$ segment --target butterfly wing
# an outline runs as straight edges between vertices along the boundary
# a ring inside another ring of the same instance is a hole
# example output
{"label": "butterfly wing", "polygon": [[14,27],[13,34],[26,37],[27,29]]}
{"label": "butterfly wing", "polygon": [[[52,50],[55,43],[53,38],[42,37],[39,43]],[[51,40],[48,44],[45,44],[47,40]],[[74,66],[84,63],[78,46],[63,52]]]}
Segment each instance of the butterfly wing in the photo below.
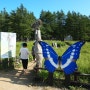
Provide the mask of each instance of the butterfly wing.
{"label": "butterfly wing", "polygon": [[81,41],[77,42],[69,47],[64,53],[61,58],[61,67],[64,71],[66,74],[70,74],[74,72],[77,68],[76,60],[79,58],[81,47],[86,43],[84,41]]}
{"label": "butterfly wing", "polygon": [[56,52],[54,51],[52,47],[45,42],[44,41],[40,41],[39,44],[41,45],[43,53],[43,56],[45,59],[44,65],[46,69],[50,72],[54,72],[56,69],[57,67],[58,69],[58,56]]}

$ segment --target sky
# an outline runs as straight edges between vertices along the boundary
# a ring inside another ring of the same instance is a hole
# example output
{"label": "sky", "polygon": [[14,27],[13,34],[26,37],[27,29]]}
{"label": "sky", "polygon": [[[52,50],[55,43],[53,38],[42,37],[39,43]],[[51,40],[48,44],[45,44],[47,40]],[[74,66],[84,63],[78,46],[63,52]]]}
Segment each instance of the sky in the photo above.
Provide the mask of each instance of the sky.
{"label": "sky", "polygon": [[22,3],[23,5],[29,12],[33,12],[36,18],[38,19],[42,10],[47,11],[49,10],[51,12],[55,12],[63,10],[66,15],[69,10],[70,12],[75,11],[77,14],[79,11],[80,14],[88,16],[90,15],[90,0],[0,0],[0,11],[3,10],[4,7],[8,13],[12,11],[12,10],[16,10],[18,6],[19,8]]}

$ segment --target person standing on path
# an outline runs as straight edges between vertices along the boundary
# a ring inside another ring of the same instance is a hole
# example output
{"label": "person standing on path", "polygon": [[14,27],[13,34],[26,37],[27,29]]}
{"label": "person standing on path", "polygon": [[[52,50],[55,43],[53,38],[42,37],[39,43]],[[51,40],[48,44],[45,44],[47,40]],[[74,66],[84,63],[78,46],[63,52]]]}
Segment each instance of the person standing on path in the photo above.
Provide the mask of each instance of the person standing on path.
{"label": "person standing on path", "polygon": [[25,75],[27,73],[28,61],[29,55],[29,51],[27,47],[27,43],[23,43],[21,48],[20,49],[20,53],[19,53],[21,61],[22,59],[22,64],[24,72]]}

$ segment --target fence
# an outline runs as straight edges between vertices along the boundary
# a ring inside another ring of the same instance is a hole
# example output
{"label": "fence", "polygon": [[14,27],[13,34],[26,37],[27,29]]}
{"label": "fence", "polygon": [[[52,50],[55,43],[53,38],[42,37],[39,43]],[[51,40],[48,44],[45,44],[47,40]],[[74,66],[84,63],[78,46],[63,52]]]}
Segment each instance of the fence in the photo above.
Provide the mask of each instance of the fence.
{"label": "fence", "polygon": [[[66,86],[70,86],[68,85],[73,86],[80,86],[85,88],[89,88],[90,90],[90,80],[89,83],[83,83],[79,81],[78,80],[79,77],[87,77],[89,81],[90,79],[90,74],[87,74],[81,73],[77,71],[73,73],[74,74],[68,75],[64,74],[65,78],[66,79],[61,79],[53,78],[53,74],[55,73],[52,73],[48,72],[48,79],[47,77],[48,83],[49,85],[53,85],[53,81],[56,80],[56,81],[60,81],[64,82],[65,87]],[[39,68],[35,67],[36,73],[37,73],[39,69],[42,70],[47,70],[44,68]],[[56,72],[63,72],[63,70],[56,70]],[[73,76],[74,77],[72,81],[70,77]]]}

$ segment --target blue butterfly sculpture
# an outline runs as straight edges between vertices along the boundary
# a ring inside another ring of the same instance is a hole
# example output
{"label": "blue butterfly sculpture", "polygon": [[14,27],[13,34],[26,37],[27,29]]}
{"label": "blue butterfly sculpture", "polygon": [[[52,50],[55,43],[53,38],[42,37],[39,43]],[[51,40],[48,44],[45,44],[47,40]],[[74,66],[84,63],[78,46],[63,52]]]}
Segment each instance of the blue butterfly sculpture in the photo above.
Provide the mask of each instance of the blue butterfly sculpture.
{"label": "blue butterfly sculpture", "polygon": [[63,70],[65,74],[72,74],[77,68],[76,60],[79,58],[81,47],[86,43],[84,41],[80,41],[75,43],[68,48],[61,57],[57,55],[57,54],[50,45],[49,45],[45,42],[44,41],[40,41],[39,44],[41,45],[43,53],[43,56],[45,59],[44,65],[46,69],[50,72],[54,72],[58,67],[59,65],[59,61],[61,65],[60,65]]}

